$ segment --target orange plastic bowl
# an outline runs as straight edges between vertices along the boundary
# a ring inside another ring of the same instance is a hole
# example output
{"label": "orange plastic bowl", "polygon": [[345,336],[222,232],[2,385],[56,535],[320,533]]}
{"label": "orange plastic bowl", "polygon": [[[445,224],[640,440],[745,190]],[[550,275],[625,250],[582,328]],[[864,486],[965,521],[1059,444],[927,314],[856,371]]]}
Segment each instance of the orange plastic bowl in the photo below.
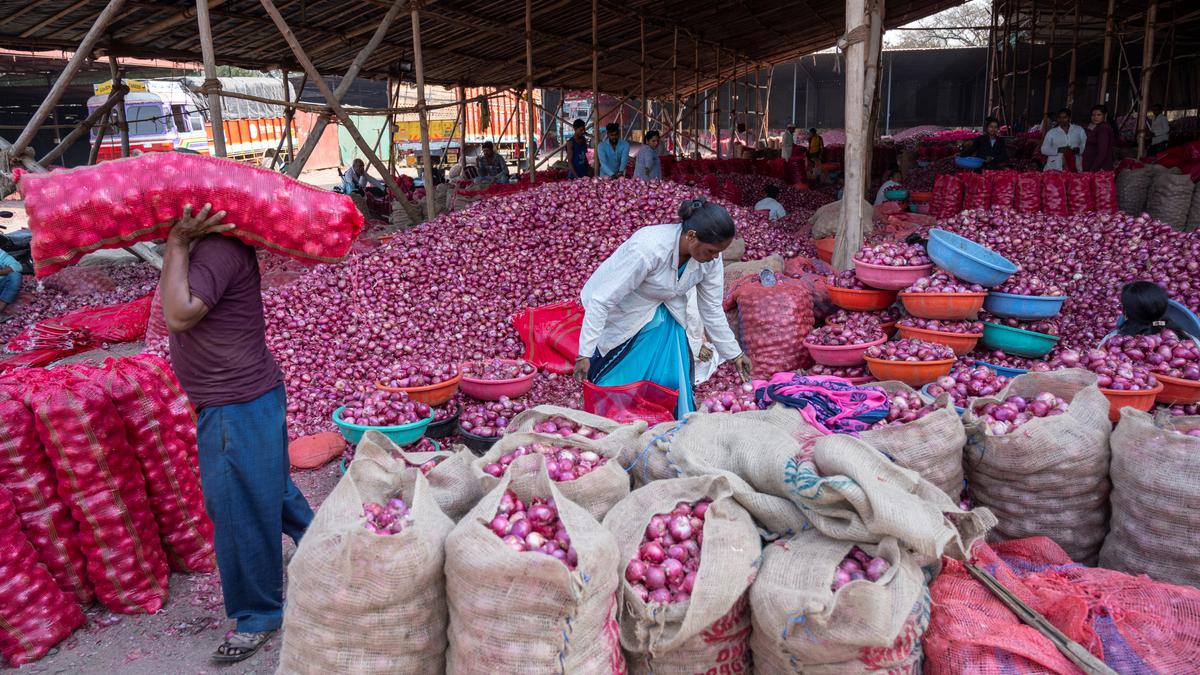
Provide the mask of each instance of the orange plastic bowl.
{"label": "orange plastic bowl", "polygon": [[829,237],[814,240],[818,258],[827,263],[831,263],[835,246],[835,238]]}
{"label": "orange plastic bowl", "polygon": [[457,391],[463,377],[461,371],[455,377],[440,383],[418,387],[389,387],[376,380],[375,386],[379,390],[390,392],[403,392],[407,394],[410,400],[433,406],[441,405],[450,400]]}
{"label": "orange plastic bowl", "polygon": [[896,291],[869,289],[847,289],[831,286],[827,286],[831,302],[841,308],[850,311],[873,311],[885,309],[894,303],[897,295]]}
{"label": "orange plastic bowl", "polygon": [[1128,406],[1143,411],[1148,411],[1153,407],[1156,398],[1164,389],[1163,383],[1159,382],[1155,389],[1131,391],[1101,388],[1101,392],[1108,398],[1110,404],[1109,419],[1115,423],[1120,419],[1120,412],[1122,408]]}
{"label": "orange plastic bowl", "polygon": [[918,388],[950,373],[956,360],[948,359],[933,361],[897,361],[881,359],[866,356],[864,358],[872,375],[880,381],[894,380],[903,382],[914,388]]}
{"label": "orange plastic bowl", "polygon": [[838,367],[859,365],[863,363],[863,356],[866,350],[873,346],[883,344],[887,337],[866,343],[836,346],[827,346],[812,344],[806,339],[803,343],[810,353],[816,363],[827,366]]}
{"label": "orange plastic bowl", "polygon": [[1200,381],[1189,380],[1158,374],[1154,374],[1163,389],[1156,398],[1158,402],[1166,404],[1190,404],[1200,402]]}
{"label": "orange plastic bowl", "polygon": [[974,349],[983,334],[965,334],[906,326],[899,326],[898,328],[901,338],[918,339],[930,342],[942,344],[951,347],[957,357],[965,355]]}
{"label": "orange plastic bowl", "polygon": [[880,324],[881,328],[889,338],[893,337],[897,331],[897,321],[891,321],[889,322],[884,322]]}
{"label": "orange plastic bowl", "polygon": [[913,191],[909,193],[909,200],[915,202],[929,202],[932,197],[932,192],[925,192]]}
{"label": "orange plastic bowl", "polygon": [[987,296],[987,292],[967,293],[916,293],[900,292],[899,296],[906,311],[910,314],[920,318],[946,320],[966,320],[976,317]]}
{"label": "orange plastic bowl", "polygon": [[854,260],[855,272],[857,277],[864,284],[873,288],[891,290],[900,290],[910,286],[919,279],[930,274],[932,270],[932,264],[916,266],[896,266],[878,265]]}

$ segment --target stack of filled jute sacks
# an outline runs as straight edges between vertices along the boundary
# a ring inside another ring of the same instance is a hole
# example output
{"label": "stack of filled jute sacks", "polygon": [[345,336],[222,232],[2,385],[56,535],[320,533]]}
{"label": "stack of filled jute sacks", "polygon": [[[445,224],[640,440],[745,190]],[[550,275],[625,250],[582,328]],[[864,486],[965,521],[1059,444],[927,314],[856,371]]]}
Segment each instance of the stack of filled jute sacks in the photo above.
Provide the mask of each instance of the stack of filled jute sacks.
{"label": "stack of filled jute sacks", "polygon": [[198,475],[194,412],[165,360],[146,355],[107,360],[102,366],[76,364],[47,369],[21,369],[0,378],[0,624],[0,652],[10,664],[17,665],[39,658],[84,622],[83,609],[97,601],[114,613],[155,613],[167,602],[169,573],[213,570],[212,525],[204,510]]}

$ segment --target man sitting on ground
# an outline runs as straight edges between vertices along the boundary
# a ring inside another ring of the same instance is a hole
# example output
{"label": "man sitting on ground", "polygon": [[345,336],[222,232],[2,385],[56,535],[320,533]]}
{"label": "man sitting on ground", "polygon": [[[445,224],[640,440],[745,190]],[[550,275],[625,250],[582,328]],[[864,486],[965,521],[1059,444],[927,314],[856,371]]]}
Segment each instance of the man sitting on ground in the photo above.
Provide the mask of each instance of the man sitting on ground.
{"label": "man sitting on ground", "polygon": [[779,188],[774,185],[767,185],[764,191],[766,196],[755,204],[754,209],[769,211],[769,220],[774,221],[784,217],[788,214],[782,205],[777,199],[779,195]]}

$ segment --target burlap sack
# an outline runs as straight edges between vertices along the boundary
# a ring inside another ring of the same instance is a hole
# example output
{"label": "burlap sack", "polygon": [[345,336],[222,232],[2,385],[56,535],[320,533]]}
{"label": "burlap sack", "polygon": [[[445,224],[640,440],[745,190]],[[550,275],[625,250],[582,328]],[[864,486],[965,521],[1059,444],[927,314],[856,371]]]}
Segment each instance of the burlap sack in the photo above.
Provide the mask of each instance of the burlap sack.
{"label": "burlap sack", "polygon": [[[725,477],[708,476],[657,481],[635,491],[610,511],[603,524],[615,537],[619,545],[622,598],[620,617],[622,645],[626,651],[630,672],[660,675],[687,675],[710,672],[748,672],[750,656],[746,642],[750,619],[745,596],[755,576],[761,548],[760,539],[750,514],[736,503],[731,486]],[[665,605],[644,603],[624,578],[624,568],[636,555],[652,516],[669,512],[680,502],[694,502],[704,498],[713,500],[705,515],[700,564],[690,601]]]}
{"label": "burlap sack", "polygon": [[636,483],[665,478],[691,476],[724,476],[729,482],[738,503],[750,513],[769,539],[787,535],[805,527],[805,520],[799,507],[790,499],[786,482],[787,468],[801,450],[800,446],[789,434],[752,413],[720,414],[692,413],[680,422],[655,426],[643,434],[645,449],[630,472]]}
{"label": "burlap sack", "polygon": [[549,435],[523,432],[505,435],[490,448],[487,453],[473,461],[471,465],[472,476],[485,492],[493,489],[501,480],[483,471],[486,465],[498,462],[501,456],[508,454],[520,446],[539,442],[593,451],[609,460],[586,475],[573,480],[556,483],[559,490],[571,501],[587,510],[596,520],[601,520],[610,509],[630,493],[630,478],[617,459],[619,451],[609,447],[604,447],[583,438],[566,439]]}
{"label": "burlap sack", "polygon": [[[559,673],[609,675],[625,672],[617,622],[618,548],[614,537],[585,510],[565,497],[548,477],[542,456],[520,457],[492,490],[459,522],[446,541],[446,585],[450,616],[446,671],[449,675],[517,673]],[[534,552],[515,553],[488,526],[506,489],[511,489],[526,503],[534,497],[552,497],[578,556],[578,566],[572,571],[557,559]]]}
{"label": "burlap sack", "polygon": [[814,527],[829,537],[850,542],[876,543],[893,536],[916,554],[919,565],[935,564],[942,554],[963,560],[971,546],[996,524],[996,518],[986,509],[962,510],[954,499],[917,473],[893,463],[865,441],[846,435],[825,436],[816,443],[812,462],[798,460],[788,467],[785,479],[794,500]]}
{"label": "burlap sack", "polygon": [[1179,229],[1185,225],[1191,205],[1195,185],[1190,176],[1175,173],[1162,172],[1155,176],[1147,201],[1146,211],[1154,218]]}
{"label": "burlap sack", "polygon": [[[279,671],[283,673],[426,673],[436,675],[444,671],[447,616],[443,570],[443,542],[455,525],[437,506],[428,483],[418,469],[403,470],[379,441],[383,435],[369,431],[359,445],[350,467],[318,511],[290,565],[284,620],[284,636]],[[398,493],[410,507],[414,522],[397,535],[378,535],[364,528],[363,502],[383,503]]]}
{"label": "burlap sack", "polygon": [[786,264],[782,256],[777,254],[757,260],[729,263],[724,266],[724,284],[726,289],[730,288],[735,280],[750,275],[757,275],[765,268],[772,270],[775,274],[782,274]]}
{"label": "burlap sack", "polygon": [[[836,236],[841,219],[842,201],[840,200],[822,206],[815,211],[808,221],[812,226],[811,238],[816,239]],[[874,218],[874,206],[869,202],[864,200],[862,204],[861,226],[864,236],[870,234],[875,227]]]}
{"label": "burlap sack", "polygon": [[1158,581],[1200,586],[1200,451],[1200,439],[1179,432],[1200,428],[1200,417],[1173,417],[1156,421],[1148,414],[1128,407],[1123,409],[1120,421],[1111,438],[1112,518],[1099,558],[1100,566],[1136,575],[1145,574]]}
{"label": "burlap sack", "polygon": [[1194,189],[1188,212],[1185,230],[1189,231],[1193,231],[1200,227],[1200,189]]}
{"label": "burlap sack", "polygon": [[[963,449],[966,444],[966,434],[961,420],[948,395],[944,394],[935,401],[937,410],[913,422],[904,425],[883,427],[861,433],[859,437],[894,460],[899,465],[917,472],[957,502],[963,488]],[[914,392],[912,388],[902,382],[889,381],[870,384],[894,394],[900,391]]]}
{"label": "burlap sack", "polygon": [[534,426],[538,423],[554,417],[562,417],[581,425],[605,432],[607,436],[597,440],[585,439],[601,447],[609,448],[617,452],[621,466],[628,466],[640,448],[639,437],[647,428],[647,423],[640,420],[627,424],[622,424],[611,419],[583,411],[552,405],[541,405],[524,411],[513,418],[506,427],[507,432],[532,432]]}
{"label": "burlap sack", "polygon": [[[1093,566],[1107,530],[1109,485],[1108,475],[1110,422],[1108,418],[1109,402],[1096,385],[1096,376],[1080,368],[1043,373],[1029,373],[1016,377],[996,398],[978,398],[962,418],[967,430],[966,471],[973,501],[992,510],[1000,522],[992,533],[993,541],[1042,535],[1052,538],[1076,561]],[[1016,394],[1030,399],[1045,390],[1070,402],[1067,414],[1031,420],[1013,433],[993,437],[974,410]]]}
{"label": "burlap sack", "polygon": [[1154,174],[1149,168],[1125,169],[1116,175],[1116,183],[1118,206],[1120,210],[1128,214],[1137,215],[1144,211]]}
{"label": "burlap sack", "polygon": [[837,567],[856,543],[829,538],[812,529],[764,548],[762,566],[749,594],[754,627],[749,638],[757,672],[778,675],[789,673],[820,673],[915,672],[921,656],[920,640],[930,621],[930,600],[923,574],[914,557],[903,551],[895,539],[886,537],[878,544],[857,544],[867,553],[888,560],[891,566],[877,582],[862,580],[849,582],[835,592],[831,590]]}
{"label": "burlap sack", "polygon": [[740,262],[746,251],[746,244],[744,239],[740,237],[735,237],[730,244],[722,253],[722,259],[725,264]]}
{"label": "burlap sack", "polygon": [[785,432],[799,445],[799,451],[795,457],[804,460],[811,459],[816,440],[827,435],[810,424],[806,418],[796,409],[780,404],[775,404],[764,410],[758,410],[735,413],[743,419],[759,421],[769,424]]}
{"label": "burlap sack", "polygon": [[360,448],[370,435],[373,443],[382,445],[391,455],[416,466],[439,457],[444,457],[426,476],[434,498],[444,513],[456,522],[474,506],[485,490],[470,467],[477,457],[464,445],[455,445],[437,452],[415,452],[397,445],[378,432],[368,432],[360,443]]}

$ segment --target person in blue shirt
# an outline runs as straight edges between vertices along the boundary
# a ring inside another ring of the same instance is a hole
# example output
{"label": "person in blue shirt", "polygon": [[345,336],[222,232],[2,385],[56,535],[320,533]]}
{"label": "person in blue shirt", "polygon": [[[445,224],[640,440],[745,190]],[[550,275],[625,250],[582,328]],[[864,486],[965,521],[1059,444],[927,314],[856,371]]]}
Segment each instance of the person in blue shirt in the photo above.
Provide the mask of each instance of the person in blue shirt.
{"label": "person in blue shirt", "polygon": [[[23,279],[22,274],[22,266],[18,261],[6,252],[0,250],[0,312],[4,311],[10,304],[16,300],[20,292]],[[0,324],[9,321],[12,317],[6,314],[0,314]]]}
{"label": "person in blue shirt", "polygon": [[565,142],[569,159],[568,172],[568,179],[588,177],[592,176],[592,170],[588,162],[588,141],[585,134],[586,124],[583,119],[576,119],[573,123],[574,135]]}
{"label": "person in blue shirt", "polygon": [[606,126],[607,138],[597,147],[597,162],[599,166],[599,176],[603,178],[616,178],[624,176],[629,161],[630,149],[628,142],[621,138],[621,131],[619,123],[610,123]]}

